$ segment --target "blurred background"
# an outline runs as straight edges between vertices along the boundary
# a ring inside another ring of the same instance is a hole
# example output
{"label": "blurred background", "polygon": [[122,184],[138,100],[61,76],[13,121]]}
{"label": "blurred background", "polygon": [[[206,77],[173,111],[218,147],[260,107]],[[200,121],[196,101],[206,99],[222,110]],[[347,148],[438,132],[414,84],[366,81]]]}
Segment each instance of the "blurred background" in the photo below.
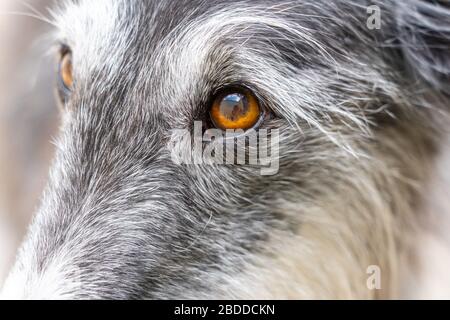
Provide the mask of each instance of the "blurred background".
{"label": "blurred background", "polygon": [[[48,168],[54,151],[50,140],[57,134],[58,120],[58,111],[54,96],[54,61],[50,51],[52,44],[48,36],[52,27],[47,23],[29,15],[38,16],[42,14],[48,17],[48,9],[51,5],[52,0],[0,0],[0,288],[1,288],[32,215],[39,203],[39,198],[46,181]],[[428,219],[428,231],[417,236],[417,253],[422,273],[411,275],[405,271],[404,298],[450,298],[450,137],[442,144],[442,152],[436,163],[436,170],[428,185],[422,188],[427,193],[420,214]]]}
{"label": "blurred background", "polygon": [[47,8],[51,0],[0,0],[0,288],[14,259],[17,247],[22,239],[31,216],[38,204],[38,200],[46,180],[48,167],[53,153],[51,141],[56,132],[58,123],[58,112],[54,97],[54,71],[53,58],[49,52],[50,46],[48,34],[50,26],[39,19],[26,16],[26,14],[38,15],[34,8],[48,16]]}

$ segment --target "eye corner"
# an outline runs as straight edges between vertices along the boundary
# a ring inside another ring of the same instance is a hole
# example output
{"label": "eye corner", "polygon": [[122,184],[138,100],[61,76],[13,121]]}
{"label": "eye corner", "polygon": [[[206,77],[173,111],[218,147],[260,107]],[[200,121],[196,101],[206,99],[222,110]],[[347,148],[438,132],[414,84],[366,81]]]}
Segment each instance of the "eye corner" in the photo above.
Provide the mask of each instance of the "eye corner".
{"label": "eye corner", "polygon": [[63,42],[59,42],[57,46],[57,50],[59,57],[63,57],[65,54],[69,53],[73,52],[72,51],[71,47],[67,44]]}

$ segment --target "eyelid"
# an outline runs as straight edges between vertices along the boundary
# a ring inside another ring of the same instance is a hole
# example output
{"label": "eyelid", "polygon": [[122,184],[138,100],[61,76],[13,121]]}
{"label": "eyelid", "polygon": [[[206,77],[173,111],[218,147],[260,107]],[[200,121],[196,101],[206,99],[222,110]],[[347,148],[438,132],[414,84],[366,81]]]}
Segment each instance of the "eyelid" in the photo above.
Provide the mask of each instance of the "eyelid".
{"label": "eyelid", "polygon": [[247,91],[251,92],[256,98],[259,103],[260,107],[266,111],[267,111],[267,115],[272,113],[271,108],[270,108],[266,98],[261,92],[260,89],[246,83],[236,82],[229,83],[231,84],[221,86],[214,90],[212,96],[213,98],[217,97],[220,93],[228,89],[231,89]]}
{"label": "eyelid", "polygon": [[72,50],[71,47],[68,45],[64,43],[59,43],[58,46],[58,50],[57,48],[58,53],[58,57],[59,59],[63,57],[66,54],[70,52],[71,54]]}

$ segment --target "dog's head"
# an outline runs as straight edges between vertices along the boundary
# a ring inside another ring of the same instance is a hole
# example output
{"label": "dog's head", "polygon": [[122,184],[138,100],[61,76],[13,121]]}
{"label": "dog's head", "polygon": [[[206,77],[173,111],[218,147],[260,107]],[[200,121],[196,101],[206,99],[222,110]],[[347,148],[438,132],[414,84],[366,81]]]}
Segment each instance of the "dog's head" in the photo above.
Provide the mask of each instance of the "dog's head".
{"label": "dog's head", "polygon": [[[425,164],[433,147],[432,108],[439,114],[448,94],[450,12],[443,4],[420,1],[374,1],[374,5],[361,1],[231,1],[213,0],[145,1],[67,1],[55,14],[60,47],[59,94],[62,104],[62,124],[50,180],[15,267],[5,286],[5,293],[27,298],[196,298],[371,297],[377,294],[366,286],[367,266],[378,265],[384,273],[386,294],[393,287],[398,253],[415,201],[415,182],[423,180]],[[217,136],[226,129],[242,129],[238,138],[248,137],[248,145]],[[244,148],[244,157],[226,154]],[[261,152],[269,150],[264,167],[261,162]]]}

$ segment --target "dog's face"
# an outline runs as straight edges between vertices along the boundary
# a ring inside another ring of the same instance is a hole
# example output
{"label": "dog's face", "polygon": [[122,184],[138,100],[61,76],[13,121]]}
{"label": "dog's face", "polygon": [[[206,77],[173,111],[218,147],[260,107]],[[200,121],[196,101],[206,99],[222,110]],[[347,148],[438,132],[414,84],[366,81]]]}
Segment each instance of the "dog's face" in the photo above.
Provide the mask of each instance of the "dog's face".
{"label": "dog's face", "polygon": [[[439,56],[440,52],[405,50],[403,43],[418,34],[410,16],[399,17],[402,5],[389,1],[379,2],[381,29],[371,30],[366,22],[370,16],[364,1],[145,1],[69,1],[55,15],[61,47],[59,73],[62,125],[50,181],[17,263],[5,287],[5,292],[27,298],[203,298],[370,297],[376,295],[366,287],[366,268],[377,264],[390,276],[396,265],[390,258],[398,246],[397,222],[411,209],[409,199],[413,194],[406,180],[421,178],[422,155],[428,141],[422,129],[430,120],[416,105],[426,104],[412,93],[418,88],[442,99],[441,84],[446,71],[434,69],[428,55]],[[185,164],[196,158],[190,139],[173,144],[173,133],[177,128],[193,135],[195,121],[202,121],[201,133],[208,129],[242,128],[252,130],[279,130],[279,144],[271,146],[278,159],[277,170],[269,175],[261,174],[261,167],[243,164]],[[255,117],[236,124],[234,114],[227,118],[231,125],[216,119],[213,110],[216,103],[229,108],[231,100],[246,107],[256,105]],[[174,148],[183,161],[182,165],[173,159]],[[411,10],[423,4],[411,0]],[[411,68],[411,61],[420,61],[422,65]],[[430,22],[438,14],[430,12]]]}

